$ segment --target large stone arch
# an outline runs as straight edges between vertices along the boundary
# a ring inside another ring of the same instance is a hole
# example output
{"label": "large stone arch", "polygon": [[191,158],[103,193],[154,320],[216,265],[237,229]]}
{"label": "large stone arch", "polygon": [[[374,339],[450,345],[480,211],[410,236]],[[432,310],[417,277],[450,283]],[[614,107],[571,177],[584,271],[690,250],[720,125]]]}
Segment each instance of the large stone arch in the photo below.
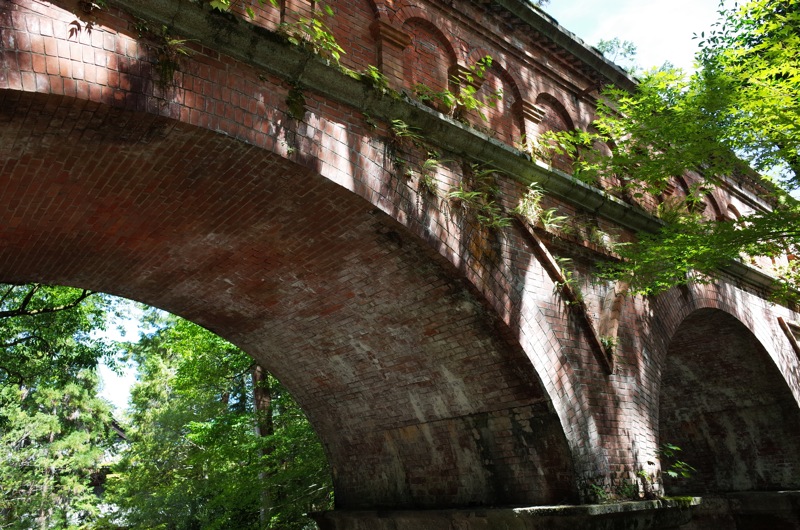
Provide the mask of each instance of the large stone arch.
{"label": "large stone arch", "polygon": [[[673,479],[665,475],[664,481],[667,494],[686,493],[701,494],[759,490],[795,489],[800,486],[800,451],[796,443],[800,436],[800,413],[795,396],[776,361],[759,338],[766,330],[750,328],[746,322],[720,307],[727,304],[701,304],[682,318],[672,334],[662,365],[659,397],[658,428],[660,442],[676,445],[683,450],[677,457],[698,469],[690,478]],[[662,459],[662,472],[669,467],[669,459]]]}

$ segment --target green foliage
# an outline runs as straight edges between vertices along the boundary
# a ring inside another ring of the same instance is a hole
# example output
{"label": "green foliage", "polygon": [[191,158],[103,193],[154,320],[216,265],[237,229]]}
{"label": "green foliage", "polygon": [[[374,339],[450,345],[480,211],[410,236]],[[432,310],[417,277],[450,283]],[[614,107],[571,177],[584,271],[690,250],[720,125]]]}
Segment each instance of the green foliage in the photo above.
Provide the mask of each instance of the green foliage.
{"label": "green foliage", "polygon": [[[210,0],[209,5],[214,9],[224,12],[229,12],[233,6],[232,0]],[[254,19],[256,14],[247,1],[243,1],[242,4],[244,7],[246,13],[250,19]],[[258,4],[262,6],[268,3],[274,8],[279,9],[280,7],[278,0],[268,0],[268,2],[264,0],[258,0]]]}
{"label": "green foliage", "polygon": [[171,29],[166,25],[162,25],[157,29],[152,28],[147,21],[139,19],[134,26],[140,39],[155,55],[155,64],[158,74],[158,84],[163,89],[167,89],[173,82],[175,72],[179,70],[181,60],[192,55],[191,50],[187,47],[188,40],[177,38],[171,34]]}
{"label": "green foliage", "polygon": [[442,161],[439,157],[439,154],[434,152],[429,152],[427,157],[420,167],[419,186],[422,191],[432,196],[436,196],[438,192],[438,185],[436,179],[436,173]]}
{"label": "green foliage", "polygon": [[602,346],[605,352],[609,354],[613,354],[615,352],[618,345],[618,338],[615,336],[600,336],[599,339]]}
{"label": "green foliage", "polygon": [[602,39],[596,44],[595,48],[609,60],[616,63],[623,63],[623,68],[630,74],[634,74],[638,69],[636,63],[637,47],[633,42],[626,40],[622,41],[616,37],[609,40]]}
{"label": "green foliage", "polygon": [[0,288],[0,429],[0,527],[12,529],[43,528],[89,528],[98,513],[99,498],[93,493],[92,480],[100,471],[105,453],[110,447],[109,428],[112,422],[108,406],[96,397],[97,379],[94,370],[99,360],[113,351],[112,345],[91,336],[93,331],[104,328],[106,312],[113,306],[108,298],[85,290],[36,284],[18,285],[2,284]]}
{"label": "green foliage", "polygon": [[320,2],[316,5],[322,9],[312,17],[299,17],[297,21],[286,23],[281,23],[279,30],[291,43],[309,48],[315,54],[332,61],[338,65],[340,59],[346,52],[337,42],[330,29],[325,22],[324,18],[334,16],[334,10],[328,5]]}
{"label": "green foliage", "polygon": [[608,502],[609,498],[609,493],[605,487],[599,484],[592,483],[588,485],[588,497],[591,502],[600,503]]}
{"label": "green foliage", "polygon": [[562,279],[554,283],[554,292],[563,294],[568,301],[568,305],[581,306],[584,300],[584,295],[580,286],[580,279],[578,275],[574,270],[574,266],[571,258],[557,257],[556,260],[559,266],[560,272]]}
{"label": "green foliage", "polygon": [[[787,254],[797,255],[800,238],[800,208],[791,200],[769,212],[759,212],[736,221],[710,222],[696,214],[683,214],[656,234],[641,234],[636,244],[620,245],[615,248],[624,261],[607,265],[602,273],[604,277],[620,279],[631,284],[633,292],[644,294],[655,294],[675,285],[684,285],[691,282],[702,282],[708,279],[703,273],[710,273],[734,259],[750,256],[778,257]],[[780,281],[781,286],[797,286],[797,262],[789,262]]]}
{"label": "green foliage", "polygon": [[[677,459],[677,453],[681,451],[681,448],[669,443],[663,443],[659,451],[659,454],[662,460],[662,472],[672,478],[690,478],[697,470],[687,463]],[[663,468],[664,464],[666,464],[666,468]]]}
{"label": "green foliage", "polygon": [[99,359],[112,352],[111,345],[98,340],[90,340],[91,331],[105,328],[106,310],[110,308],[110,299],[86,290],[63,287],[51,287],[38,284],[14,285],[0,283],[0,383],[12,383],[28,385],[43,381],[67,382],[83,369],[95,367]]}
{"label": "green foliage", "polygon": [[467,179],[463,180],[456,189],[449,192],[448,197],[450,201],[473,215],[479,224],[488,230],[498,230],[510,226],[512,220],[497,199],[499,191],[496,184],[497,170],[490,168],[485,168],[478,165],[472,165]]}
{"label": "green foliage", "polygon": [[[676,177],[691,172],[700,175],[709,186],[721,183],[720,177],[755,178],[743,160],[763,174],[770,174],[790,189],[800,184],[800,0],[753,0],[737,8],[720,11],[721,19],[709,32],[699,35],[698,72],[688,76],[678,70],[664,68],[646,73],[634,93],[612,88],[605,91],[595,124],[597,133],[556,133],[552,138],[564,152],[576,154],[576,176],[587,181],[622,179],[621,187],[635,199],[665,191]],[[703,219],[695,212],[705,193],[695,189],[683,204],[671,200],[657,212],[669,223],[658,235],[642,235],[638,243],[619,250],[626,261],[610,268],[617,277],[633,283],[635,292],[654,293],[692,281],[703,281],[719,267],[746,256],[778,257],[784,254],[797,255],[799,206],[766,176],[762,185],[772,192],[773,211],[756,211],[734,222]],[[793,262],[782,272],[777,291],[787,294],[799,288],[797,265]],[[595,147],[601,144],[613,145],[613,157],[605,156]]]}
{"label": "green foliage", "polygon": [[560,229],[567,220],[567,217],[558,215],[556,208],[543,209],[541,206],[541,201],[544,195],[542,188],[536,183],[531,183],[526,191],[521,198],[519,204],[512,212],[520,215],[533,225],[540,224],[547,231]]}
{"label": "green foliage", "polygon": [[369,65],[363,74],[363,79],[367,80],[372,87],[383,93],[390,91],[388,80],[384,74],[376,67],[372,65]]}
{"label": "green foliage", "polygon": [[625,480],[615,488],[615,492],[618,497],[622,499],[636,500],[640,500],[640,493],[639,486],[636,482]]}
{"label": "green foliage", "polygon": [[409,125],[404,121],[397,119],[393,119],[391,122],[391,131],[396,143],[401,143],[406,140],[410,140],[415,145],[420,145],[424,138],[418,128]]}
{"label": "green foliage", "polygon": [[722,100],[719,119],[726,128],[721,138],[725,145],[747,160],[759,171],[780,175],[792,187],[798,187],[800,175],[800,0],[753,0],[733,9],[720,11],[722,18],[707,35],[701,34],[699,43],[701,50],[698,59],[703,68],[698,75],[704,82],[709,101],[714,97]]}
{"label": "green foliage", "polygon": [[414,86],[415,97],[424,102],[439,103],[450,115],[458,119],[463,119],[466,113],[472,111],[477,112],[483,121],[489,120],[483,110],[488,107],[495,107],[497,103],[502,97],[502,90],[497,90],[487,95],[486,99],[478,99],[477,94],[486,72],[491,66],[493,61],[492,57],[487,55],[479,60],[465,71],[461,77],[455,76],[451,77],[451,83],[459,88],[455,93],[449,90],[435,91],[426,85],[419,83]]}
{"label": "green foliage", "polygon": [[[108,501],[118,507],[112,519],[131,528],[193,529],[198,528],[303,528],[309,522],[302,514],[309,510],[329,508],[331,489],[329,472],[322,449],[297,405],[274,378],[257,379],[252,359],[238,349],[207,331],[186,321],[149,312],[154,329],[129,347],[128,352],[139,367],[140,382],[133,388],[129,430],[129,444],[109,481]],[[255,401],[256,389],[263,391],[269,398]]]}
{"label": "green foliage", "polygon": [[[338,65],[340,59],[346,52],[337,42],[330,29],[325,22],[325,18],[334,16],[334,11],[331,6],[322,2],[316,2],[316,8],[320,9],[311,17],[298,17],[296,21],[281,23],[278,29],[279,33],[285,36],[290,43],[307,48],[317,55],[333,62]],[[213,9],[224,12],[230,12],[235,2],[234,0],[210,0],[209,4]],[[255,19],[255,12],[247,0],[243,0],[242,5],[249,19]],[[268,3],[275,9],[281,9],[279,0],[258,0],[258,5],[263,6]]]}
{"label": "green foliage", "polygon": [[0,527],[7,529],[58,528],[93,528],[100,511],[100,499],[94,492],[93,483],[102,473],[104,462],[113,444],[112,420],[108,404],[96,396],[98,380],[94,370],[85,369],[75,372],[71,381],[57,384],[43,382],[32,386],[26,386],[4,382],[0,388]]}

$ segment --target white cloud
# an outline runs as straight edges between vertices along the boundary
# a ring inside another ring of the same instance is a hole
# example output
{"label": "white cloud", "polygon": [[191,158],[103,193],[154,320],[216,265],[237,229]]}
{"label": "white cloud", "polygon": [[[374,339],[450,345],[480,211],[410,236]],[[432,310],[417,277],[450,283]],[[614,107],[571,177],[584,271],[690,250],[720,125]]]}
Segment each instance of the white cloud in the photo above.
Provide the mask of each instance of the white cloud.
{"label": "white cloud", "polygon": [[707,31],[717,19],[718,0],[656,0],[652,1],[636,0],[553,0],[545,8],[560,24],[592,46],[600,40],[616,38],[633,42],[638,47],[638,63],[643,67],[659,66],[667,61],[686,69],[691,68],[697,44],[692,35]]}

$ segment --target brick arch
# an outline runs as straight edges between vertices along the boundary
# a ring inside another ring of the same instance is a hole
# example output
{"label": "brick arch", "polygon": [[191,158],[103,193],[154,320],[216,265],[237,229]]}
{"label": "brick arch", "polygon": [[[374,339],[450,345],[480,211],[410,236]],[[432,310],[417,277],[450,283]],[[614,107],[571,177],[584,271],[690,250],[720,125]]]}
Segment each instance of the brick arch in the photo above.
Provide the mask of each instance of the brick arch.
{"label": "brick arch", "polygon": [[[573,498],[572,464],[564,432],[527,357],[502,324],[496,324],[450,264],[406,230],[349,190],[283,157],[208,130],[150,114],[121,110],[70,98],[3,91],[3,123],[0,136],[13,152],[5,152],[2,233],[6,253],[14,248],[18,259],[2,263],[1,281],[34,281],[86,287],[142,301],[193,320],[242,347],[284,382],[307,412],[329,454],[340,507],[552,503]],[[44,134],[35,133],[35,122],[52,124]],[[83,113],[85,121],[77,125],[67,117]]]}
{"label": "brick arch", "polygon": [[[709,307],[694,310],[683,319],[671,338],[662,367],[659,412],[659,437],[661,443],[670,443],[681,447],[680,458],[698,469],[692,477],[677,480],[664,476],[666,492],[672,494],[700,494],[756,490],[795,489],[800,486],[800,452],[796,442],[800,437],[800,412],[795,398],[785,379],[762,343],[744,323],[726,311]],[[662,460],[662,470],[668,465]]]}
{"label": "brick arch", "polygon": [[403,66],[405,87],[412,90],[417,83],[423,84],[435,91],[442,91],[450,88],[450,75],[452,67],[456,64],[456,55],[452,45],[443,32],[427,19],[417,16],[404,19],[402,28],[411,38],[411,44],[403,50]]}
{"label": "brick arch", "polygon": [[731,221],[735,221],[739,219],[742,215],[733,203],[729,203],[726,208],[725,219]]}
{"label": "brick arch", "polygon": [[[537,127],[537,135],[549,131],[559,132],[575,129],[574,122],[566,108],[560,100],[549,93],[543,92],[537,96],[535,103],[544,111],[544,115]],[[556,168],[568,173],[572,173],[573,164],[571,159],[565,155],[557,154],[553,157],[551,164]]]}
{"label": "brick arch", "polygon": [[176,72],[171,86],[156,87],[145,48],[126,32],[130,21],[121,11],[103,11],[92,33],[67,42],[67,29],[73,15],[59,10],[26,13],[27,0],[14,0],[21,9],[3,20],[4,31],[29,47],[12,56],[0,95],[0,149],[4,175],[2,226],[5,253],[16,247],[20,259],[0,264],[2,281],[36,281],[86,287],[142,301],[184,316],[231,340],[262,362],[295,394],[320,435],[332,464],[339,507],[432,507],[497,504],[543,504],[574,500],[576,490],[571,448],[550,396],[517,339],[473,286],[478,285],[419,237],[424,231],[411,221],[407,229],[376,209],[377,205],[405,223],[409,210],[386,188],[384,150],[364,140],[368,126],[346,108],[305,92],[302,110],[289,111],[291,91],[285,83],[195,44],[195,55]]}
{"label": "brick arch", "polygon": [[718,221],[722,221],[726,219],[719,205],[719,202],[712,192],[708,192],[706,195],[706,201],[711,209],[710,214],[714,220]]}

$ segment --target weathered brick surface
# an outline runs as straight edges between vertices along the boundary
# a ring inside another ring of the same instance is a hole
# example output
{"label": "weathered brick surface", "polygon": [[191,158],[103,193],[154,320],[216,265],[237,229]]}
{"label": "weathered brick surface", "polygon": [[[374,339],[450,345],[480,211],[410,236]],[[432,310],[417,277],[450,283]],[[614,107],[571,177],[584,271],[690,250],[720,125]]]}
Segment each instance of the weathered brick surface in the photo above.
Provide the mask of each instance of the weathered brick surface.
{"label": "weathered brick surface", "polygon": [[[734,278],[649,299],[616,297],[617,286],[592,279],[594,263],[607,255],[592,238],[598,229],[631,237],[628,227],[548,196],[544,202],[581,221],[574,233],[546,241],[554,255],[573,258],[591,319],[618,334],[613,373],[608,374],[582,314],[555,293],[555,280],[536,256],[531,234],[519,225],[489,231],[444,194],[470,176],[469,161],[443,153],[434,192],[423,189],[421,176],[400,170],[399,158],[416,169],[427,150],[392,138],[389,125],[309,88],[298,94],[293,82],[224,55],[214,42],[189,41],[193,52],[164,87],[159,82],[152,43],[138,39],[130,16],[113,8],[97,13],[93,32],[70,37],[73,4],[12,0],[0,10],[3,52],[0,78],[0,280],[53,282],[92,288],[144,301],[194,320],[244,348],[278,376],[302,403],[329,453],[339,507],[429,507],[555,503],[574,500],[591,484],[606,485],[634,479],[635,471],[653,472],[659,442],[686,444],[685,460],[693,450],[703,471],[692,485],[708,491],[747,488],[797,487],[798,449],[791,441],[798,430],[799,361],[775,319],[797,320],[797,314],[765,302],[762,293]],[[507,95],[485,124],[475,115],[467,117],[508,144],[545,130],[587,126],[591,116],[593,74],[533,32],[512,31],[520,24],[490,3],[458,2],[459,10],[435,1],[427,4],[347,2],[330,3],[339,15],[331,26],[348,52],[347,66],[360,69],[376,60],[397,89],[421,82],[443,89],[451,76],[488,53],[496,60],[481,90],[501,89]],[[712,192],[707,209],[713,216],[747,212],[754,202],[753,190],[733,187]],[[499,202],[512,209],[525,189],[520,181],[496,176]],[[293,1],[279,17],[267,9],[266,27],[293,20],[305,4]],[[555,159],[554,164],[567,170],[570,161]],[[739,465],[752,471],[728,473]]]}

